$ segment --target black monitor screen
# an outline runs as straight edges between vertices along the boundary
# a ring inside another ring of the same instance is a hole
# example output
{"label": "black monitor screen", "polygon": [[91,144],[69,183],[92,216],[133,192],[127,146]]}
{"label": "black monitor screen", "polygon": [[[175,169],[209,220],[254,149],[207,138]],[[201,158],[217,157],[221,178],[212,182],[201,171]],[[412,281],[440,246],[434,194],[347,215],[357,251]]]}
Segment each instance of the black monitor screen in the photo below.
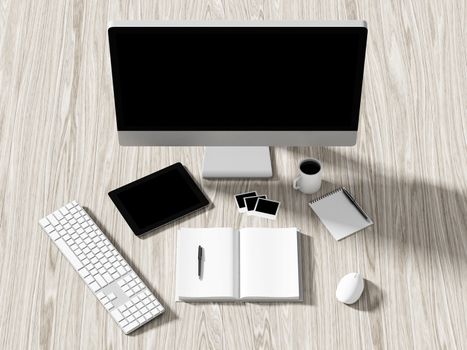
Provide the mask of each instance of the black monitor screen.
{"label": "black monitor screen", "polygon": [[366,43],[367,29],[362,27],[111,27],[109,31],[109,37],[118,130],[266,130],[357,130]]}

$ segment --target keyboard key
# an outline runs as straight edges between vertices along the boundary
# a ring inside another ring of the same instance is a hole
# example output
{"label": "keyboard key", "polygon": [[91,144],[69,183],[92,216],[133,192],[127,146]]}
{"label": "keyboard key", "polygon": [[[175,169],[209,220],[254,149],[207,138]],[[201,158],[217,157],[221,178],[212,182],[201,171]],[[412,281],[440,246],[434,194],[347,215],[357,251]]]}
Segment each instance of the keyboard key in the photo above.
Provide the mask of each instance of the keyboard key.
{"label": "keyboard key", "polygon": [[140,324],[136,321],[134,321],[127,325],[128,326],[123,327],[123,331],[126,333],[128,333],[139,325]]}
{"label": "keyboard key", "polygon": [[108,284],[101,275],[97,274],[95,277],[96,281],[98,282],[101,287],[103,287],[107,285]]}
{"label": "keyboard key", "polygon": [[54,215],[51,214],[47,216],[48,221],[49,219],[50,224],[54,225],[52,226],[57,226],[59,223],[56,219]]}
{"label": "keyboard key", "polygon": [[60,250],[65,256],[76,270],[79,270],[82,266],[81,262],[78,259],[65,242],[62,238],[55,240],[56,245],[58,246]]}
{"label": "keyboard key", "polygon": [[95,292],[96,291],[102,288],[95,282],[91,282],[93,283],[89,284],[89,286],[91,289],[91,290]]}
{"label": "keyboard key", "polygon": [[88,276],[89,274],[89,272],[85,267],[79,270],[80,275],[84,278]]}
{"label": "keyboard key", "polygon": [[60,235],[55,231],[54,231],[50,234],[50,238],[54,240],[58,240],[56,239],[60,238]]}
{"label": "keyboard key", "polygon": [[114,279],[112,277],[109,273],[105,272],[103,275],[104,279],[108,282],[106,283],[111,283]]}
{"label": "keyboard key", "polygon": [[45,218],[44,218],[39,221],[40,225],[44,228],[49,225],[49,221]]}
{"label": "keyboard key", "polygon": [[58,221],[59,221],[63,219],[63,216],[61,212],[59,211],[61,210],[56,210],[53,214]]}
{"label": "keyboard key", "polygon": [[118,322],[123,319],[123,315],[116,309],[112,311],[111,310],[111,314],[117,322]]}

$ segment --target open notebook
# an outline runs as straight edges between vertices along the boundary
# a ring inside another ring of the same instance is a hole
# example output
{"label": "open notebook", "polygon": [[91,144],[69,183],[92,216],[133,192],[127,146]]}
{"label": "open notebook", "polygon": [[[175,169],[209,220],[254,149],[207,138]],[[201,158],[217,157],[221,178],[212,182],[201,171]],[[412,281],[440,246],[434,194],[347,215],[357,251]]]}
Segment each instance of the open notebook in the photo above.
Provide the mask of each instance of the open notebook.
{"label": "open notebook", "polygon": [[[182,228],[178,231],[177,244],[177,251],[176,300],[189,301],[300,301],[301,297],[300,289],[299,252],[299,234],[296,228],[244,228],[239,230],[232,228]],[[203,246],[203,254],[201,279],[198,275],[198,245]]]}

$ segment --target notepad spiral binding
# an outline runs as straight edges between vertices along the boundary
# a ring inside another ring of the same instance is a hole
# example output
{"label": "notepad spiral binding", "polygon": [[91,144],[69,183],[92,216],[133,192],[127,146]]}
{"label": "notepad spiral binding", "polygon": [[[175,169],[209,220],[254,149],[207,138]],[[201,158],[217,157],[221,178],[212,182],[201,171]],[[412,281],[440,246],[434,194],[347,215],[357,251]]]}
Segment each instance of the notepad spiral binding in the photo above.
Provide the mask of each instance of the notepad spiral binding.
{"label": "notepad spiral binding", "polygon": [[326,194],[311,201],[310,202],[309,204],[312,204],[336,193],[340,191],[342,191],[343,187],[339,187],[341,188],[338,188]]}

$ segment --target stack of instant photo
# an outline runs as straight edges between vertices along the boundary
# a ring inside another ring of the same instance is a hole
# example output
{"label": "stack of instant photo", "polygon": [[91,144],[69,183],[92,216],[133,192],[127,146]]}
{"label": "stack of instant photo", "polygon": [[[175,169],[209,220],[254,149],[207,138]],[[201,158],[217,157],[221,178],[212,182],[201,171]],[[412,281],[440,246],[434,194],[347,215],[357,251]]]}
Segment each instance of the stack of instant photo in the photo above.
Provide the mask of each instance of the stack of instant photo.
{"label": "stack of instant photo", "polygon": [[250,192],[238,194],[234,196],[236,201],[237,206],[240,213],[247,213],[247,215],[251,215],[269,219],[275,220],[280,206],[280,202],[268,199],[266,195],[258,195],[256,191],[252,191]]}

